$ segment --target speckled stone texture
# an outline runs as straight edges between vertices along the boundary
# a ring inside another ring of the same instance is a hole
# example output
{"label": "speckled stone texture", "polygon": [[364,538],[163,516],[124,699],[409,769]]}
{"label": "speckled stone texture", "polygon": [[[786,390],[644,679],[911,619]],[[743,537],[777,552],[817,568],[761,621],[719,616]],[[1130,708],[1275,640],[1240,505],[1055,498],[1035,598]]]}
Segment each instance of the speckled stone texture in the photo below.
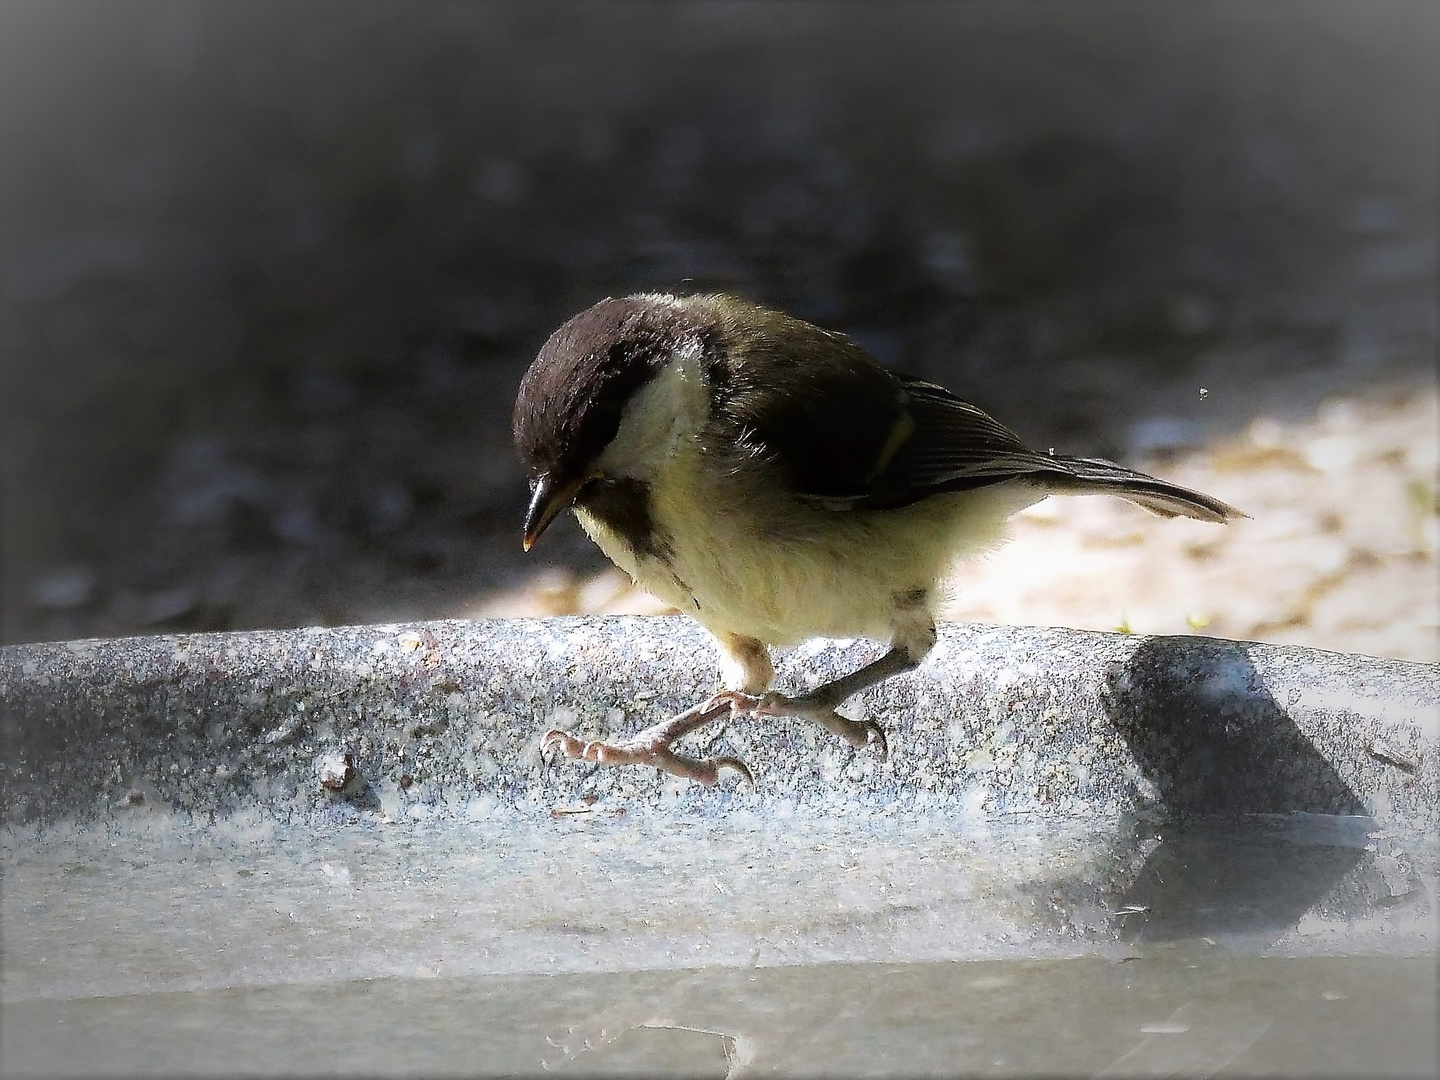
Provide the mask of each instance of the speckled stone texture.
{"label": "speckled stone texture", "polygon": [[[0,650],[4,745],[3,806],[8,821],[84,820],[150,806],[212,818],[242,810],[297,822],[341,801],[359,812],[465,814],[500,802],[567,806],[600,800],[663,805],[667,800],[958,809],[979,815],[1049,814],[1077,818],[1144,812],[1177,817],[1299,812],[1371,816],[1390,825],[1433,832],[1439,805],[1440,684],[1435,666],[1198,637],[1121,636],[1047,629],[947,625],[938,648],[920,669],[865,693],[846,709],[881,721],[889,732],[890,758],[852,749],[819,728],[792,720],[733,720],[691,737],[693,752],[740,754],[756,772],[756,791],[728,777],[718,792],[641,769],[542,760],[539,737],[553,725],[591,736],[629,733],[701,699],[714,689],[714,650],[703,632],[685,619],[636,617],[450,622],[18,645]],[[781,686],[810,686],[876,655],[877,644],[814,642],[780,658]]]}

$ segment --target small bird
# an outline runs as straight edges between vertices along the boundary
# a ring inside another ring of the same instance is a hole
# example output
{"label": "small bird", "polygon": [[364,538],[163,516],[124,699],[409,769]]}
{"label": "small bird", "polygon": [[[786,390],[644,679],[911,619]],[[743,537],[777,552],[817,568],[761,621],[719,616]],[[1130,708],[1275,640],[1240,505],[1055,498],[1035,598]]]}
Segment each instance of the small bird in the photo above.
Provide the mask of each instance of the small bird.
{"label": "small bird", "polygon": [[[955,560],[999,545],[1008,516],[1052,493],[1118,495],[1162,516],[1224,522],[1243,514],[1215,498],[1100,460],[1036,452],[988,414],[936,384],[890,372],[848,337],[732,296],[649,293],[603,300],[571,318],[549,337],[521,382],[513,414],[513,435],[531,487],[522,540],[527,552],[562,510],[573,509],[583,529],[636,584],[695,619],[714,637],[720,652],[721,691],[707,701],[624,740],[586,742],[560,729],[545,734],[544,750],[603,764],[641,764],[712,786],[726,767],[754,782],[745,762],[731,756],[694,759],[671,746],[682,735],[727,715],[790,716],[814,721],[856,747],[888,748],[881,726],[840,716],[836,708],[851,695],[919,664],[936,643],[936,611]],[[769,648],[818,637],[866,637],[890,643],[881,658],[802,695],[775,693]]]}

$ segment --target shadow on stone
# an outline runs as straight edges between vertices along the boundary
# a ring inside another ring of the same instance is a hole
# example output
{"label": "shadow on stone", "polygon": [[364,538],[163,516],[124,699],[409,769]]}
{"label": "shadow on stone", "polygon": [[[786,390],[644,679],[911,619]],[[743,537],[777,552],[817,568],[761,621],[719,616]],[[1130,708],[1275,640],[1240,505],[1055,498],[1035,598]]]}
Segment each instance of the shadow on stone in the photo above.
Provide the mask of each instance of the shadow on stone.
{"label": "shadow on stone", "polygon": [[1362,848],[1297,840],[1263,827],[1220,826],[1192,823],[1162,830],[1164,840],[1150,855],[1123,896],[1119,910],[1126,912],[1121,937],[1131,941],[1172,941],[1210,936],[1263,935],[1269,940],[1296,927],[1302,915],[1315,908],[1339,905],[1347,917],[1363,916],[1367,898],[1343,897],[1345,877],[1353,876],[1365,854]]}
{"label": "shadow on stone", "polygon": [[1265,688],[1244,643],[1220,640],[1158,637],[1148,641],[1108,673],[1104,706],[1110,719],[1127,742],[1139,768],[1154,785],[1165,808],[1180,818],[1297,812],[1338,815],[1363,815],[1368,812],[1359,798]]}
{"label": "shadow on stone", "polygon": [[1302,914],[1331,893],[1364,855],[1359,847],[1295,841],[1262,828],[1202,823],[1196,819],[1234,819],[1259,814],[1365,815],[1365,805],[1265,688],[1244,643],[1186,638],[1153,638],[1108,673],[1105,706],[1109,717],[1127,741],[1136,762],[1178,823],[1163,830],[1166,839],[1152,852],[1122,901],[1135,910],[1123,936],[1131,940],[1168,940],[1217,933],[1276,933],[1294,927]]}

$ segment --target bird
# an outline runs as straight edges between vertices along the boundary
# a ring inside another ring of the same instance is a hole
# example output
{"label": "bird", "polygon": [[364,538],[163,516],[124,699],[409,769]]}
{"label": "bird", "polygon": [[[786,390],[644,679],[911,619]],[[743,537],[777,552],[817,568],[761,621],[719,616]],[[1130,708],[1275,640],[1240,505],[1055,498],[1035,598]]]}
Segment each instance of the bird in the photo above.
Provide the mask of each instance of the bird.
{"label": "bird", "polygon": [[[817,723],[852,746],[889,753],[885,730],[874,720],[853,720],[836,711],[845,699],[920,664],[937,641],[937,612],[956,561],[1000,545],[1009,516],[1051,494],[1111,494],[1163,516],[1223,523],[1246,515],[1215,498],[1103,460],[1035,451],[987,413],[936,383],[892,372],[848,336],[726,293],[652,293],[606,298],[573,316],[549,336],[520,382],[513,413],[513,437],[531,490],[523,525],[523,547],[528,552],[559,514],[571,509],[584,531],[637,585],[693,619],[712,635],[719,652],[720,688],[710,699],[631,736],[587,741],[559,728],[544,733],[542,752],[605,765],[644,765],[710,786],[729,768],[754,785],[750,767],[733,755],[697,758],[674,747],[680,737],[727,716],[792,717]],[[881,657],[803,694],[776,691],[770,649],[816,638],[867,638],[889,645]]]}

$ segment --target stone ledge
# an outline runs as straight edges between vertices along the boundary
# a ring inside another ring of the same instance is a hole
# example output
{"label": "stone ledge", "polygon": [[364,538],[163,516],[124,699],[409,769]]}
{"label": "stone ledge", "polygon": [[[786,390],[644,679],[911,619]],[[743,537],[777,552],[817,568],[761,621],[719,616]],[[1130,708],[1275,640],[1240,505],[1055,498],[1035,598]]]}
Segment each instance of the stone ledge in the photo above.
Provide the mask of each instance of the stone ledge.
{"label": "stone ledge", "polygon": [[[80,820],[161,809],[213,818],[239,812],[298,822],[337,810],[395,816],[473,815],[478,807],[517,802],[567,808],[596,800],[888,809],[942,806],[983,817],[1043,814],[1085,819],[1146,812],[1177,818],[1294,812],[1368,816],[1393,827],[1433,832],[1440,820],[1440,679],[1431,665],[1211,638],[1122,636],[1054,629],[949,625],[927,664],[861,696],[846,711],[868,714],[887,726],[892,756],[885,762],[798,721],[733,721],[696,736],[701,752],[738,752],[756,772],[754,793],[734,779],[711,791],[654,772],[542,761],[538,737],[556,724],[594,735],[630,732],[693,703],[713,690],[714,653],[706,635],[687,619],[631,617],[446,622],[26,644],[0,648],[0,722],[4,746],[0,796],[9,822]],[[876,655],[874,642],[814,643],[780,659],[781,685],[812,684]]]}

